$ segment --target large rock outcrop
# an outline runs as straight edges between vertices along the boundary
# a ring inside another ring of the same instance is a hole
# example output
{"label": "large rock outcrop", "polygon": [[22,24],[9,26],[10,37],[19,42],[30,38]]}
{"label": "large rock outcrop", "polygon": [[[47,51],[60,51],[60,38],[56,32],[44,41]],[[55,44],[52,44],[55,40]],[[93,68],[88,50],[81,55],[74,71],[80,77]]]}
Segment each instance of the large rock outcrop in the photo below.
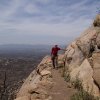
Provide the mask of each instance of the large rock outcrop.
{"label": "large rock outcrop", "polygon": [[82,35],[69,45],[65,54],[66,60],[66,66],[65,66],[70,75],[71,81],[75,81],[77,77],[82,83],[82,85],[85,90],[92,94],[96,96],[100,96],[100,80],[99,82],[100,78],[100,70],[99,72],[100,64],[100,49],[99,51],[100,47],[100,15],[98,15],[95,20],[97,24],[93,26],[92,26],[82,34]]}
{"label": "large rock outcrop", "polygon": [[94,52],[92,56],[93,60],[93,76],[94,80],[100,90],[100,52],[95,52],[95,54]]}

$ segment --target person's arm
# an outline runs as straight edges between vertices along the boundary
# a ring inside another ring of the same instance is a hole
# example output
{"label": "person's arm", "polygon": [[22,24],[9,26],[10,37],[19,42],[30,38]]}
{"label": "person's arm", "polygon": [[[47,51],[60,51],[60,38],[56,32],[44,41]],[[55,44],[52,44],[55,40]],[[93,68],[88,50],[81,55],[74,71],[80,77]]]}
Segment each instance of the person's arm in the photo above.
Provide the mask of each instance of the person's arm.
{"label": "person's arm", "polygon": [[59,50],[68,51],[65,49],[61,49]]}

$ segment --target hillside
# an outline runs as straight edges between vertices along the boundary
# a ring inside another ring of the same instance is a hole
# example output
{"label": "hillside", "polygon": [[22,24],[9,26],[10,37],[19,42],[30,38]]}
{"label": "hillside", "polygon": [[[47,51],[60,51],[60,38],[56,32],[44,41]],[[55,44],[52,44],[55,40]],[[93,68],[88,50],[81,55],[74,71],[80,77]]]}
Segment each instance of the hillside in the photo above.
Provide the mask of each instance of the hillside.
{"label": "hillside", "polygon": [[[16,44],[12,45],[10,44],[8,45],[0,45],[0,100],[14,100],[15,96],[15,94],[16,90],[20,88],[23,83],[23,79],[24,81],[28,76],[35,68],[40,62],[43,58],[43,57],[49,53],[49,46],[41,45],[36,45],[38,46],[32,45],[18,45],[20,44],[14,45]],[[4,90],[4,86],[5,88],[6,92]],[[4,81],[5,81],[5,85],[4,85]]]}
{"label": "hillside", "polygon": [[[64,54],[59,56],[59,67],[58,71],[53,69],[52,68],[50,57],[46,56],[41,62],[38,66],[37,69],[32,72],[26,80],[22,86],[20,90],[17,95],[17,99],[14,100],[70,100],[70,96],[71,96],[78,91],[72,87],[74,87],[81,88],[81,84],[84,91],[85,89],[86,93],[88,93],[95,96],[100,96],[100,54],[100,15],[97,15],[96,19],[94,21],[92,26],[88,29],[78,38],[69,45],[66,49],[67,50]],[[93,99],[73,99],[76,100],[97,100],[92,98]],[[65,84],[65,82],[60,76],[62,75],[67,82]],[[59,93],[57,95],[57,90]],[[59,92],[59,91],[61,88],[61,91]],[[62,86],[59,85],[63,84],[62,85]],[[58,86],[58,91],[57,89]],[[60,82],[59,80],[60,78]]]}

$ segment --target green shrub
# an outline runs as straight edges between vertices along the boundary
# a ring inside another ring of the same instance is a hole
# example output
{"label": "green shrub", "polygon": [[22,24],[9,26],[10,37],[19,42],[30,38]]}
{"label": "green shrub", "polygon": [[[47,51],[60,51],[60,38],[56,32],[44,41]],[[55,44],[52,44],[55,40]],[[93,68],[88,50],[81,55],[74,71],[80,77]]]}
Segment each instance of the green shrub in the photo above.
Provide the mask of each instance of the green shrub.
{"label": "green shrub", "polygon": [[64,65],[61,69],[61,76],[64,77],[66,70],[65,71],[65,67]]}
{"label": "green shrub", "polygon": [[58,68],[63,68],[65,66],[63,64],[59,64]]}
{"label": "green shrub", "polygon": [[71,98],[71,100],[100,100],[100,98],[99,97],[95,97],[82,89],[83,90],[81,90],[74,94]]}
{"label": "green shrub", "polygon": [[76,81],[75,81],[72,83],[75,89],[78,89],[78,92],[74,94],[71,98],[71,100],[100,100],[100,98],[96,97],[95,97],[84,90],[82,86],[82,83],[77,77]]}
{"label": "green shrub", "polygon": [[65,71],[64,78],[66,82],[69,82],[70,80],[70,75],[67,71],[67,74]]}
{"label": "green shrub", "polygon": [[77,77],[76,79],[73,83],[72,81],[72,85],[73,85],[75,89],[82,90],[82,88],[83,90],[82,83]]}
{"label": "green shrub", "polygon": [[70,80],[70,75],[68,71],[68,69],[67,71],[64,67],[63,69],[62,67],[61,76],[65,78],[63,79],[67,82],[71,81]]}

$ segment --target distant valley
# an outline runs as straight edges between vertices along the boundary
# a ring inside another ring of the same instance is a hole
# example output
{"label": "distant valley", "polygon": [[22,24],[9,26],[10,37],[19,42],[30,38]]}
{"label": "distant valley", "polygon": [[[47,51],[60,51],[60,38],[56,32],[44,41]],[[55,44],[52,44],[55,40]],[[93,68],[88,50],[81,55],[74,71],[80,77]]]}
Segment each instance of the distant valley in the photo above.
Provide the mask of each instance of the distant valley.
{"label": "distant valley", "polygon": [[[6,93],[4,93],[4,95],[3,100],[9,100],[7,99],[13,100],[15,96],[16,95],[14,95],[21,86],[24,81],[32,71],[36,68],[37,64],[39,64],[43,57],[47,55],[50,55],[50,51],[52,46],[48,45],[20,45],[16,44],[18,45],[8,44],[10,45],[0,45],[0,89],[3,90],[5,89],[3,88],[6,87],[5,90],[6,88]],[[59,46],[64,48],[66,47],[64,46]],[[63,53],[62,51],[61,53]],[[6,76],[6,80],[5,78]],[[5,86],[4,85],[5,82]]]}
{"label": "distant valley", "polygon": [[[37,64],[41,61],[44,56],[50,54],[50,46],[42,45],[37,45],[39,46],[35,45],[0,45],[0,89],[2,90],[0,94],[1,96],[2,94],[2,91],[7,91],[3,93],[4,94],[2,98],[4,99],[2,100],[9,100],[7,99],[13,100],[15,95],[14,95],[15,93],[22,84],[25,78],[29,76],[28,75],[34,70],[35,67],[36,69]],[[4,84],[5,82],[5,85]],[[5,87],[5,90],[4,88]]]}

